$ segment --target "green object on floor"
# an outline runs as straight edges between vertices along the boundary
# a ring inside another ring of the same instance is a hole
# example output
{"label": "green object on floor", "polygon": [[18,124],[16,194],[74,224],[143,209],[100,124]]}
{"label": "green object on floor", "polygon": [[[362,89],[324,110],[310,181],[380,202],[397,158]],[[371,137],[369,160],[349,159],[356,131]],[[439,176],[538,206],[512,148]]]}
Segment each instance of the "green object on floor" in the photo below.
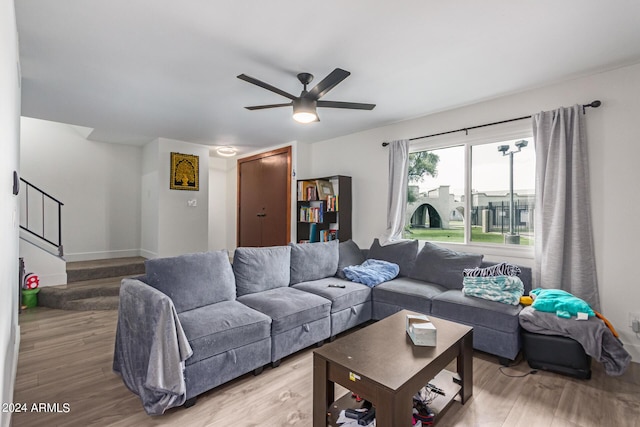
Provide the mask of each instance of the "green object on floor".
{"label": "green object on floor", "polygon": [[40,290],[39,288],[34,288],[36,289],[23,289],[22,292],[22,301],[24,305],[28,308],[32,308],[37,306],[38,301],[38,297],[37,295]]}

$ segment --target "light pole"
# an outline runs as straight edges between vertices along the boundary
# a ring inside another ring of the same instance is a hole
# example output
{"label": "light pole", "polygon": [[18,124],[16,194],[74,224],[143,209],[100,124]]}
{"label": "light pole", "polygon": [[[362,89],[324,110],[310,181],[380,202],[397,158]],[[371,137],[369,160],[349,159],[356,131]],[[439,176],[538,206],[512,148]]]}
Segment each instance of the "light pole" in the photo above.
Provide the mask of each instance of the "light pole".
{"label": "light pole", "polygon": [[515,143],[517,150],[508,151],[510,147],[509,145],[502,145],[498,146],[498,151],[502,153],[503,156],[509,155],[510,159],[510,202],[509,233],[504,236],[505,242],[507,244],[520,244],[520,236],[515,233],[515,213],[513,180],[513,158],[514,154],[519,152],[528,145],[528,141],[524,140],[521,140]]}

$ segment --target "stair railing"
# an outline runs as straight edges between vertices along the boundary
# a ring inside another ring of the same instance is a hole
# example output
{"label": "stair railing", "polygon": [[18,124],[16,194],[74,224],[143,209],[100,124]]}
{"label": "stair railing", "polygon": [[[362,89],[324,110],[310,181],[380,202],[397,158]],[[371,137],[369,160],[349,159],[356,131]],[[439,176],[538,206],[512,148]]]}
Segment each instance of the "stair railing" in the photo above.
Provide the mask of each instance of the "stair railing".
{"label": "stair railing", "polygon": [[[64,204],[60,201],[24,179],[20,177],[20,180],[26,184],[25,193],[25,208],[26,212],[25,219],[25,224],[20,224],[20,228],[46,242],[56,247],[58,251],[58,255],[62,258],[63,254],[62,235],[61,229],[62,219],[62,211],[61,209]],[[41,224],[42,226],[40,234],[32,228],[29,224],[29,220],[30,216],[29,211],[29,193],[30,189],[40,194],[41,204]],[[47,199],[53,202],[57,205],[57,214],[58,218],[57,225],[57,241],[51,240],[45,236],[46,211],[45,207]]]}

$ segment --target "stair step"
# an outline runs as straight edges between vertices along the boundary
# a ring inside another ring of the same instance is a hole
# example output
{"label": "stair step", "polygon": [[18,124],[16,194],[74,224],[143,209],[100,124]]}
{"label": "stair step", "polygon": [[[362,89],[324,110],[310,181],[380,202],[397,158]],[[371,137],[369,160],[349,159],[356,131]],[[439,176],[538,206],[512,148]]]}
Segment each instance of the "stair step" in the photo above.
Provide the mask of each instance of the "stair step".
{"label": "stair step", "polygon": [[[84,306],[73,301],[82,300],[93,300],[95,298],[113,298],[117,301],[121,282],[123,278],[131,276],[120,276],[118,277],[106,278],[90,280],[63,285],[42,287],[38,295],[38,305],[51,308],[81,310],[81,308],[68,308],[69,303],[76,306]],[[113,308],[117,310],[117,302]],[[88,302],[83,305],[89,307]],[[104,308],[94,308],[98,310]]]}
{"label": "stair step", "polygon": [[145,257],[127,257],[125,258],[119,258],[99,260],[70,262],[67,263],[67,283],[72,283],[98,279],[144,274],[145,270],[144,263]]}
{"label": "stair step", "polygon": [[38,305],[51,308],[71,310],[117,310],[119,303],[119,291],[122,278],[144,274],[145,270],[144,262],[146,259],[142,257],[128,257],[122,258],[73,262],[67,263],[67,284],[63,285],[42,287],[38,295]]}
{"label": "stair step", "polygon": [[67,301],[64,305],[63,309],[80,311],[103,310],[117,310],[119,306],[119,296],[97,296],[99,297],[85,298]]}

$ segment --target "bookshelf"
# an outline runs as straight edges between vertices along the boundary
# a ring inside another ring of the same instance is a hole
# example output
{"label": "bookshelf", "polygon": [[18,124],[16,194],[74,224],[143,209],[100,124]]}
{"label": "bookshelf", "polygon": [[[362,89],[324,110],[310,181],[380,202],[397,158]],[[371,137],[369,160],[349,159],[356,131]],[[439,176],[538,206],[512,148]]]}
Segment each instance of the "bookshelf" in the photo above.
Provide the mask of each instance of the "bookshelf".
{"label": "bookshelf", "polygon": [[297,180],[297,242],[313,242],[335,240],[345,241],[352,238],[352,194],[351,177],[340,175],[334,176]]}

